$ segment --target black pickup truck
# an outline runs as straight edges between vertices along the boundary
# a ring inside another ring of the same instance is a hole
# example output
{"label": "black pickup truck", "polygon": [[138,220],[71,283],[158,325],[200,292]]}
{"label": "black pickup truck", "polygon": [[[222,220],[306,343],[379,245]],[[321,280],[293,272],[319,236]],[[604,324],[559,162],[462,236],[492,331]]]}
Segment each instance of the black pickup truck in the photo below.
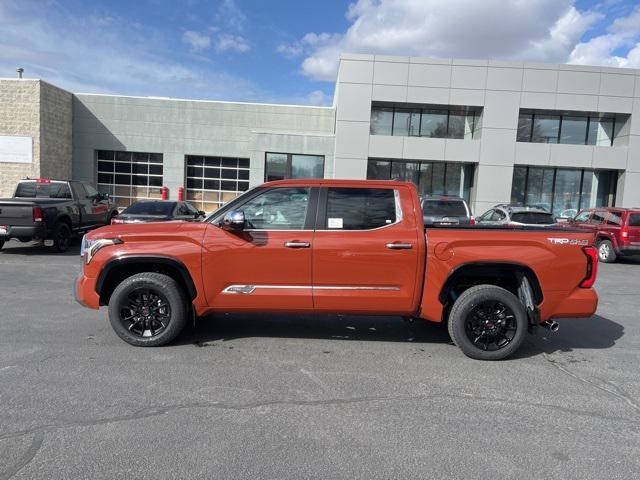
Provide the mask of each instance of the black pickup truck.
{"label": "black pickup truck", "polygon": [[68,249],[71,236],[108,224],[114,216],[118,214],[117,209],[107,196],[100,193],[87,182],[41,179],[26,179],[18,183],[13,198],[0,200],[0,250],[7,240],[14,238],[24,242],[35,240],[44,242],[45,246],[49,246],[59,253]]}

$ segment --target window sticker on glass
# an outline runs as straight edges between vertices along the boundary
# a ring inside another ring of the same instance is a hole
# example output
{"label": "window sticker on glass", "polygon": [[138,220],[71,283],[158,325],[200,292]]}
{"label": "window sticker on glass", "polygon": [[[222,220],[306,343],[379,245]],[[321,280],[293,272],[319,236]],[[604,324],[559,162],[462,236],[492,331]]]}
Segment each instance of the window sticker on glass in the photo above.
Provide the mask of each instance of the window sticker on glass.
{"label": "window sticker on glass", "polygon": [[343,219],[341,218],[328,218],[328,228],[331,229],[342,229],[343,227]]}

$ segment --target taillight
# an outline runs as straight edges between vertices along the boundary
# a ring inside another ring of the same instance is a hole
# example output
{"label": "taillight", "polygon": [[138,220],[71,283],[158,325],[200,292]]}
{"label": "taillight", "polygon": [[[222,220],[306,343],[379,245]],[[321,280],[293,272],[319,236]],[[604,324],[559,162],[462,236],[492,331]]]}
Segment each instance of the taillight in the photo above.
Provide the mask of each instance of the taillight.
{"label": "taillight", "polygon": [[598,260],[597,249],[592,246],[583,247],[583,252],[587,258],[586,275],[579,285],[579,287],[584,288],[590,288],[594,285],[596,278],[598,266]]}
{"label": "taillight", "polygon": [[628,238],[629,234],[628,226],[624,226],[621,231],[621,237],[624,238]]}
{"label": "taillight", "polygon": [[474,216],[470,216],[469,225],[475,225],[476,223]]}
{"label": "taillight", "polygon": [[36,222],[41,222],[43,221],[43,217],[41,208],[37,206],[36,206],[34,207],[33,208],[33,221]]}

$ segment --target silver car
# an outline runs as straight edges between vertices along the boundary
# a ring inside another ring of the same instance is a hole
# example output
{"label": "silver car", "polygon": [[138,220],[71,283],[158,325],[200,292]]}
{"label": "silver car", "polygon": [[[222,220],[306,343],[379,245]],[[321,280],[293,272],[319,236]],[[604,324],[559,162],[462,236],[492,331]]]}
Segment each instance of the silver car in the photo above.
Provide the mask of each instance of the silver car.
{"label": "silver car", "polygon": [[476,221],[479,225],[528,225],[539,226],[552,225],[556,223],[554,216],[543,208],[537,207],[527,207],[503,204],[497,205],[480,216]]}

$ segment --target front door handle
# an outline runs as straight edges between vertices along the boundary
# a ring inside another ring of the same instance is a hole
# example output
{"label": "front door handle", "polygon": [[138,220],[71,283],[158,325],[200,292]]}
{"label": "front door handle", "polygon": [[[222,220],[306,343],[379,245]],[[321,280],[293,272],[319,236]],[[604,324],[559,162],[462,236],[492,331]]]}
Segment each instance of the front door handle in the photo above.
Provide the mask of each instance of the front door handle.
{"label": "front door handle", "polygon": [[386,248],[390,249],[394,249],[398,250],[403,249],[412,249],[412,244],[410,243],[386,243]]}
{"label": "front door handle", "polygon": [[285,247],[290,248],[310,248],[311,245],[310,242],[302,242],[293,241],[289,242],[285,242]]}

